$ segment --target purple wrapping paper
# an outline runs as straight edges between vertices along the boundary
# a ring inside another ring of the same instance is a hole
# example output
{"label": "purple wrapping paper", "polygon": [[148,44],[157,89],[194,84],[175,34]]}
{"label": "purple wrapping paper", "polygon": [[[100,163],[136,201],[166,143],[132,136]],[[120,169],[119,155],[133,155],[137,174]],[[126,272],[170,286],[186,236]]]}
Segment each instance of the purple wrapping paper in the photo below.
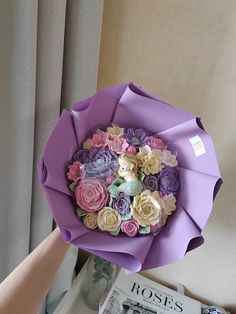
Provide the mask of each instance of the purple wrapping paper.
{"label": "purple wrapping paper", "polygon": [[[207,221],[212,209],[213,200],[222,182],[211,137],[204,130],[198,118],[192,114],[176,108],[155,98],[131,83],[126,83],[100,90],[92,97],[73,104],[71,113],[64,110],[47,141],[39,166],[41,182],[56,222],[60,229],[64,240],[72,243],[77,246],[117,264],[132,272],[153,268],[178,261],[189,251],[201,245],[204,241],[201,232]],[[72,157],[79,144],[84,140],[90,129],[103,125],[107,125],[112,122],[127,127],[141,127],[158,135],[165,140],[178,155],[180,182],[180,190],[178,195],[176,212],[169,218],[167,223],[157,237],[152,235],[132,238],[123,235],[116,237],[97,231],[88,230],[76,215],[72,201],[72,194],[68,187],[65,172],[65,165]],[[197,157],[189,139],[197,135],[200,137],[205,147],[205,153]]]}

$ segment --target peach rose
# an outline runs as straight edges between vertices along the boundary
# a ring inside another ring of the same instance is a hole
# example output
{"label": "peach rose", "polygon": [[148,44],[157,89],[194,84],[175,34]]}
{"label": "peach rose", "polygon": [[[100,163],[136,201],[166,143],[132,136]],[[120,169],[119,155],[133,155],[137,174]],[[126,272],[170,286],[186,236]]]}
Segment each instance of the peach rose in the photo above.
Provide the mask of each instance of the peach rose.
{"label": "peach rose", "polygon": [[83,222],[85,226],[89,229],[93,230],[97,228],[97,213],[95,212],[93,213],[89,213],[83,218]]}
{"label": "peach rose", "polygon": [[78,181],[85,176],[84,170],[81,163],[78,161],[74,162],[73,163],[73,164],[68,166],[69,170],[67,173],[67,176],[69,180],[76,182]]}

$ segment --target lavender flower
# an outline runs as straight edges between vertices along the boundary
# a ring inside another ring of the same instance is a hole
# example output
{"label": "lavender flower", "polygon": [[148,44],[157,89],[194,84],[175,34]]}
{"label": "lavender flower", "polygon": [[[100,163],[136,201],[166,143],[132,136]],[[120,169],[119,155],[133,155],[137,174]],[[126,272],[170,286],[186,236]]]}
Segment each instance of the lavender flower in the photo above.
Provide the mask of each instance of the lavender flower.
{"label": "lavender flower", "polygon": [[145,176],[145,177],[143,181],[143,183],[146,189],[150,190],[151,192],[159,190],[158,189],[158,177],[154,175],[149,175]]}
{"label": "lavender flower", "polygon": [[164,195],[172,193],[175,195],[177,192],[179,188],[179,178],[177,169],[175,167],[171,167],[167,166],[160,172],[159,177],[159,189],[163,194]]}
{"label": "lavender flower", "polygon": [[73,159],[74,161],[78,161],[82,163],[83,164],[87,163],[88,161],[89,163],[89,151],[86,149],[81,149],[79,150],[74,154]]}
{"label": "lavender flower", "polygon": [[114,159],[117,159],[117,155],[113,152],[111,151],[106,147],[104,148],[95,148],[91,150],[90,149],[89,156],[89,160],[93,162],[94,161],[98,161],[96,160],[101,159],[108,163],[109,162]]}
{"label": "lavender flower", "polygon": [[139,128],[140,129],[132,128],[128,128],[125,133],[125,137],[128,143],[133,146],[137,147],[144,146],[148,141],[148,136],[146,132],[143,129]]}
{"label": "lavender flower", "polygon": [[107,148],[101,148],[99,149],[94,149],[89,152],[89,161],[85,166],[86,174],[91,177],[95,176],[99,178],[107,178],[107,177],[112,175],[113,172],[118,170],[118,167],[117,156]]}
{"label": "lavender flower", "polygon": [[131,199],[130,201],[130,196],[124,193],[120,193],[118,197],[117,198],[113,200],[112,207],[117,210],[120,214],[124,215],[128,213],[130,209]]}

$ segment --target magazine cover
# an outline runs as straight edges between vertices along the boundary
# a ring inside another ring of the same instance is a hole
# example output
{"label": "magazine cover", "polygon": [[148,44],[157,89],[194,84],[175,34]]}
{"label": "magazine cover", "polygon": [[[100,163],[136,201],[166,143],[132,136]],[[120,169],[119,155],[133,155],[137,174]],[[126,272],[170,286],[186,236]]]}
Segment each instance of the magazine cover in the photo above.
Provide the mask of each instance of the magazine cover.
{"label": "magazine cover", "polygon": [[101,314],[123,314],[127,313],[144,314],[176,314],[180,313],[187,314],[201,314],[201,303],[197,301],[176,292],[138,274],[133,274],[127,275],[124,270],[121,270],[108,295],[99,312]]}

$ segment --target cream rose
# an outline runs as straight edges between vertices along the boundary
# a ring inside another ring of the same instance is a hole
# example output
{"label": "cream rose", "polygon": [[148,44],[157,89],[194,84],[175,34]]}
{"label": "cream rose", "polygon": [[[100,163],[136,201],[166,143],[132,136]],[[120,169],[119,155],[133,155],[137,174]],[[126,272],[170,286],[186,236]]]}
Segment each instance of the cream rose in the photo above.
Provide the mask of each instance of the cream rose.
{"label": "cream rose", "polygon": [[83,222],[85,226],[89,229],[92,229],[93,230],[97,228],[97,213],[89,213],[83,218]]}
{"label": "cream rose", "polygon": [[171,152],[167,150],[163,150],[165,151],[160,152],[159,157],[160,162],[165,165],[168,166],[172,167],[176,167],[178,164],[177,159],[176,161],[176,156],[172,154],[171,153]]}
{"label": "cream rose", "polygon": [[162,166],[159,159],[160,153],[161,152],[155,149],[152,150],[148,145],[146,145],[144,146],[139,148],[139,152],[137,153],[138,163],[139,161],[139,166],[143,172],[147,175],[151,174],[153,175],[159,173],[162,168]]}
{"label": "cream rose", "polygon": [[172,214],[172,213],[176,208],[176,199],[172,193],[171,194],[165,195],[161,198],[159,200],[161,207],[164,213],[168,216]]}
{"label": "cream rose", "polygon": [[93,139],[89,138],[85,141],[84,140],[83,147],[84,149],[88,149],[88,150],[92,148],[92,140]]}
{"label": "cream rose", "polygon": [[159,203],[159,197],[158,193],[152,192],[150,190],[146,190],[141,193],[141,194],[134,197],[133,203],[131,206],[131,212],[132,218],[136,220],[139,224],[140,225],[144,227],[148,225],[153,225],[159,222],[159,221],[161,217],[161,207]]}
{"label": "cream rose", "polygon": [[123,128],[113,125],[112,127],[108,127],[107,130],[108,134],[110,139],[113,139],[118,138],[123,136],[124,132],[124,128]]}
{"label": "cream rose", "polygon": [[121,217],[119,213],[114,209],[110,207],[104,207],[103,209],[98,212],[97,221],[98,226],[100,230],[105,231],[112,232],[116,232],[120,226],[121,222]]}

